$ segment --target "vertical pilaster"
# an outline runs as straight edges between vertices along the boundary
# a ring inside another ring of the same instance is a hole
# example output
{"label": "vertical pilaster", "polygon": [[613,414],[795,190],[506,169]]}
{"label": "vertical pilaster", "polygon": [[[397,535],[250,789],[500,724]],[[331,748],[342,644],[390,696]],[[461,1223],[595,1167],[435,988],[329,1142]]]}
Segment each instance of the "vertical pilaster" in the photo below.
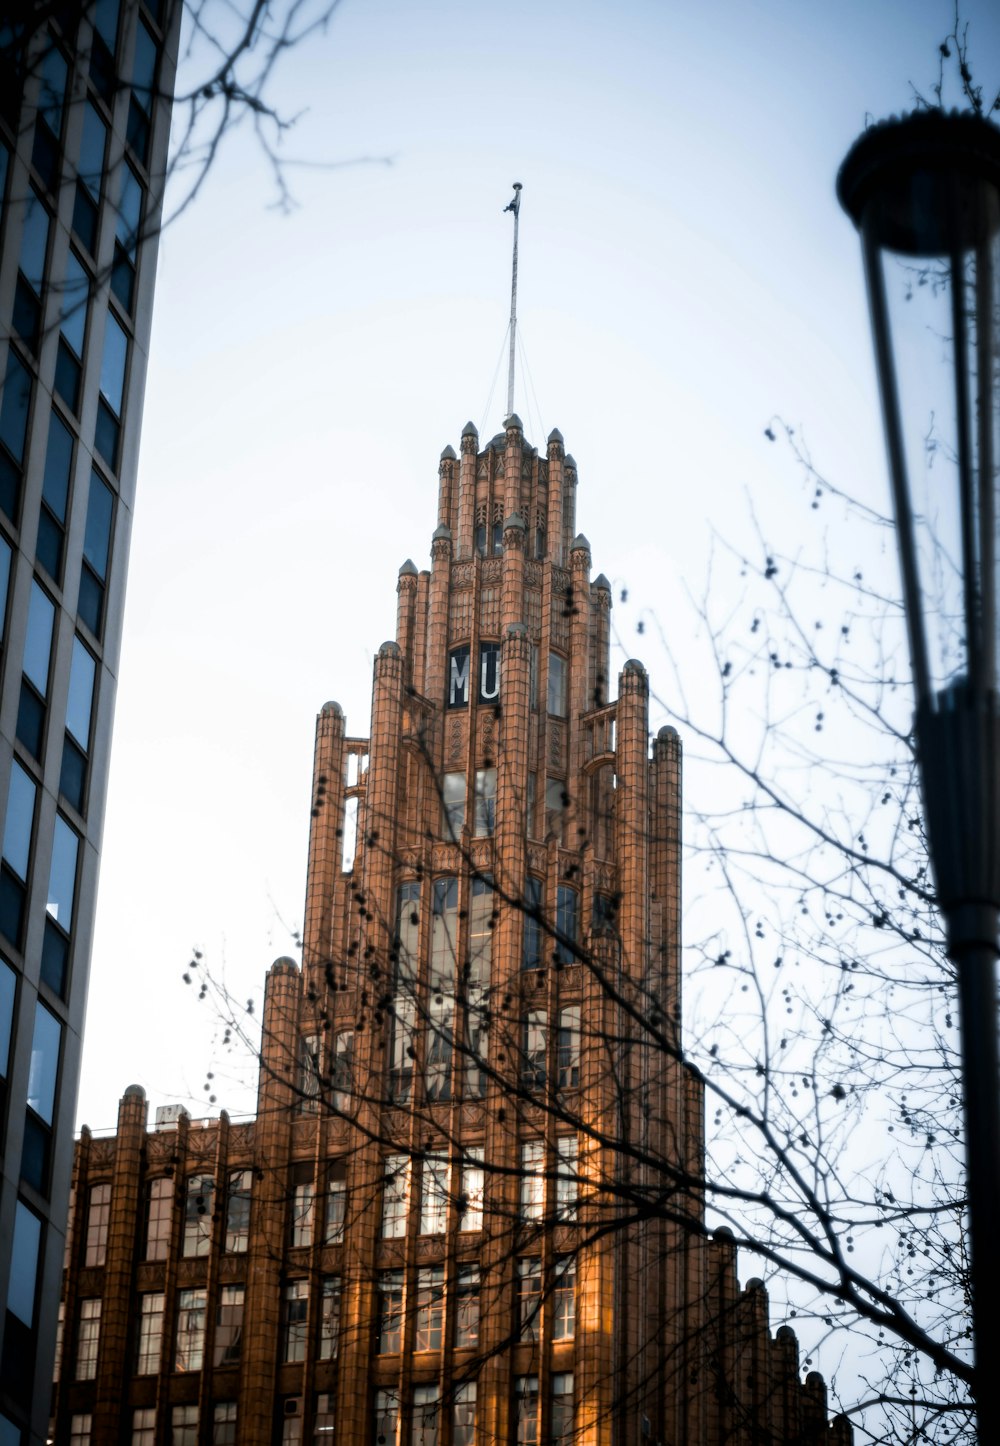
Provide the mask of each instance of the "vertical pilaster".
{"label": "vertical pilaster", "polygon": [[450,443],[442,452],[439,464],[439,483],[438,520],[439,524],[452,528],[455,520],[455,464],[458,457]]}
{"label": "vertical pilaster", "polygon": [[603,707],[609,700],[610,676],[610,615],[612,603],[610,583],[602,572],[591,585],[591,643],[588,676],[589,707]]}
{"label": "vertical pilaster", "polygon": [[631,658],[620,673],[616,731],[617,769],[616,821],[616,851],[621,893],[618,914],[623,966],[637,983],[644,983],[646,970],[648,837],[649,825],[647,753],[648,747],[648,678],[642,663]]}
{"label": "vertical pilaster", "polygon": [[432,567],[429,586],[424,694],[437,709],[444,705],[446,683],[450,579],[452,552],[452,534],[447,525],[440,524],[434,532],[432,540]]}
{"label": "vertical pilaster", "polygon": [[522,483],[521,474],[523,443],[523,426],[517,414],[511,414],[504,423],[506,443],[504,457],[504,514],[507,519],[513,514],[522,512]]}
{"label": "vertical pilaster", "polygon": [[562,538],[563,556],[568,555],[572,539],[576,533],[576,499],[577,477],[576,463],[571,455],[566,455],[563,464]]}
{"label": "vertical pilaster", "polygon": [[478,432],[470,420],[463,430],[461,440],[461,456],[458,489],[458,500],[455,555],[457,559],[466,559],[474,555],[475,501],[477,478],[478,448]]}
{"label": "vertical pilaster", "polygon": [[129,1327],[130,1288],[136,1239],[135,1223],[140,1211],[141,1165],[147,1114],[146,1097],[140,1085],[128,1087],[119,1105],[103,1285],[103,1298],[93,1426],[95,1439],[115,1440],[121,1428],[122,1382],[131,1373]]}
{"label": "vertical pilaster", "polygon": [[548,478],[548,500],[547,539],[548,555],[555,566],[563,566],[565,555],[565,533],[563,523],[564,495],[564,459],[565,453],[562,434],[554,428],[547,439]]}
{"label": "vertical pilaster", "polygon": [[332,701],[325,703],[316,721],[306,892],[303,931],[303,969],[307,984],[321,994],[324,986],[326,965],[331,953],[332,909],[342,863],[345,771],[343,750],[345,721],[340,705]]}
{"label": "vertical pilaster", "polygon": [[411,687],[414,682],[414,665],[417,589],[417,570],[411,559],[407,559],[399,569],[397,588],[397,625],[396,638],[404,658],[404,679]]}

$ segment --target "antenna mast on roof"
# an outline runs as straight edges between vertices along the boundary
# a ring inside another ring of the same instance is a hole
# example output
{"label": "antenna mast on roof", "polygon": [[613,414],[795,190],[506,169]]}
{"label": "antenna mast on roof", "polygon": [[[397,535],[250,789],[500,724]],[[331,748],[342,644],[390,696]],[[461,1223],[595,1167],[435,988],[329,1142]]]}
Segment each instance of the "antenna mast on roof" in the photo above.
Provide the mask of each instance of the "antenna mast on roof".
{"label": "antenna mast on roof", "polygon": [[511,312],[509,328],[510,340],[506,417],[512,416],[514,408],[514,385],[515,363],[517,281],[518,256],[518,232],[521,183],[514,182],[514,196],[504,211],[512,211],[514,215],[513,257],[512,266]]}

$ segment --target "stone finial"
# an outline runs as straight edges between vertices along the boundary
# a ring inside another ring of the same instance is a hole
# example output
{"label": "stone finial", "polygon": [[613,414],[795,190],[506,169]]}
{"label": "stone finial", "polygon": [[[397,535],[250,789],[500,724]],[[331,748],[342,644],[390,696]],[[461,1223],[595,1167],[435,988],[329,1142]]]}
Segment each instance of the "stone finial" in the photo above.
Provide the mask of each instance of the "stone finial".
{"label": "stone finial", "polygon": [[589,541],[584,534],[579,533],[574,539],[571,545],[571,551],[590,551],[590,546]]}
{"label": "stone finial", "polygon": [[446,523],[440,523],[436,528],[432,536],[432,541],[446,540],[450,541],[452,536],[451,530]]}
{"label": "stone finial", "polygon": [[567,454],[565,458],[565,465],[567,470],[570,471],[576,472],[577,466],[574,459],[571,454]]}
{"label": "stone finial", "polygon": [[444,462],[457,460],[457,454],[452,446],[448,444],[441,453],[441,462]]}
{"label": "stone finial", "polygon": [[329,700],[322,705],[321,714],[325,716],[344,717],[343,710],[337,701]]}
{"label": "stone finial", "polygon": [[507,625],[505,629],[505,637],[512,639],[516,639],[527,638],[528,634],[527,626],[522,622],[515,622]]}
{"label": "stone finial", "polygon": [[417,569],[412,559],[407,558],[399,569],[399,576],[417,576]]}
{"label": "stone finial", "polygon": [[628,673],[645,675],[646,671],[644,666],[640,660],[633,658],[629,658],[625,663],[622,669],[623,673]]}
{"label": "stone finial", "polygon": [[523,424],[517,413],[512,413],[504,420],[504,431],[516,430],[523,433]]}
{"label": "stone finial", "polygon": [[553,428],[548,436],[547,440],[549,444],[563,444],[564,440],[563,436],[557,428]]}
{"label": "stone finial", "polygon": [[461,433],[462,437],[471,436],[478,437],[478,430],[470,419],[466,424]]}
{"label": "stone finial", "polygon": [[401,651],[398,644],[393,640],[387,640],[379,647],[377,656],[380,658],[391,657],[401,657]]}
{"label": "stone finial", "polygon": [[280,956],[273,963],[269,972],[277,975],[298,973],[298,966],[294,960],[288,956]]}
{"label": "stone finial", "polygon": [[591,585],[593,589],[609,593],[611,593],[611,585],[605,574],[601,573],[593,581]]}
{"label": "stone finial", "polygon": [[146,1097],[145,1090],[140,1084],[134,1083],[127,1086],[124,1092],[123,1098],[137,1098],[145,1102]]}
{"label": "stone finial", "polygon": [[504,521],[503,525],[504,531],[514,528],[522,531],[526,531],[526,525],[524,517],[518,510],[510,514]]}

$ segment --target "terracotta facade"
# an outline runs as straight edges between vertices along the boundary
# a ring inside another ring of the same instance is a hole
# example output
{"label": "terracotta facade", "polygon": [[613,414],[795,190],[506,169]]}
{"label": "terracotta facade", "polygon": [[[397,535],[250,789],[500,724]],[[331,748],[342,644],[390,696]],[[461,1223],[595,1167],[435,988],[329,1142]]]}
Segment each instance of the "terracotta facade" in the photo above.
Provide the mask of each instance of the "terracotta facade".
{"label": "terracotta facade", "polygon": [[125,1093],[116,1138],[80,1140],[66,1275],[63,1380],[56,1390],[56,1440],[88,1413],[92,1442],[393,1443],[398,1446],[661,1443],[850,1442],[845,1422],[828,1423],[822,1378],[800,1379],[793,1333],[771,1335],[761,1282],[738,1289],[732,1241],[707,1238],[702,1222],[703,1094],[677,1051],[680,1010],[680,739],[665,727],[650,745],[648,675],[634,659],[610,680],[610,589],[575,526],[577,471],[556,431],[540,456],[513,416],[482,451],[472,424],[440,460],[438,515],[429,570],[399,569],[397,638],[378,649],[369,737],[349,737],[339,705],[327,703],[317,723],[302,968],[280,959],[268,973],[257,1119],[247,1124],[179,1121],[150,1131],[141,1090]]}

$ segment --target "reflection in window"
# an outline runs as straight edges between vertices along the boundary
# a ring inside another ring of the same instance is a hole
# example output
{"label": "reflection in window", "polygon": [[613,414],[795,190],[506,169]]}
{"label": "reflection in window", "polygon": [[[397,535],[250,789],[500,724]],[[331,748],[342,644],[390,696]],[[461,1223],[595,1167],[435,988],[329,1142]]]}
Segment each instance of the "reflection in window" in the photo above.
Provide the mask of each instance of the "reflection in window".
{"label": "reflection in window", "polygon": [[136,1373],[142,1375],[156,1375],[159,1371],[161,1361],[165,1296],[163,1292],[143,1293],[140,1297],[139,1335],[137,1352]]}
{"label": "reflection in window", "polygon": [[398,1393],[393,1390],[379,1390],[376,1394],[376,1430],[375,1439],[379,1446],[399,1446],[399,1430],[400,1418]]}
{"label": "reflection in window", "polygon": [[538,1341],[540,1333],[541,1293],[541,1262],[538,1257],[517,1259],[516,1266],[518,1339],[522,1341]]}
{"label": "reflection in window", "polygon": [[574,1411],[573,1398],[573,1373],[553,1373],[551,1380],[551,1446],[568,1446],[573,1438]]}
{"label": "reflection in window", "polygon": [[578,941],[579,919],[579,895],[575,888],[560,884],[557,890],[557,908],[556,925],[559,938],[556,944],[555,953],[556,961],[561,964],[571,964],[577,961],[577,954],[573,947]]}
{"label": "reflection in window", "polygon": [[120,427],[125,381],[128,344],[127,336],[109,309],[106,319],[100,378],[97,421],[95,431],[95,449],[113,471],[117,471]]}
{"label": "reflection in window", "polygon": [[475,1446],[476,1428],[476,1382],[472,1381],[455,1387],[452,1394],[452,1446]]}
{"label": "reflection in window", "polygon": [[484,1180],[483,1151],[481,1147],[470,1147],[466,1153],[466,1157],[461,1167],[461,1187],[458,1204],[460,1215],[460,1230],[464,1232],[480,1231],[483,1227]]}
{"label": "reflection in window", "polygon": [[465,821],[466,779],[464,772],[448,772],[443,775],[442,786],[443,834],[445,839],[458,841]]}
{"label": "reflection in window", "polygon": [[580,1076],[581,1014],[579,1005],[572,1005],[560,1009],[557,1050],[558,1086],[560,1090],[574,1089],[579,1086]]}
{"label": "reflection in window", "polygon": [[353,1089],[353,1061],[354,1035],[353,1031],[342,1031],[335,1036],[331,1075],[331,1104],[334,1112],[343,1112],[351,1109]]}
{"label": "reflection in window", "polygon": [[4,961],[0,959],[0,1078],[6,1078],[8,1068],[10,1045],[12,1034],[17,977],[15,973]]}
{"label": "reflection in window", "polygon": [[434,884],[425,1076],[427,1098],[431,1101],[445,1101],[451,1098],[451,1069],[455,1000],[456,950],[458,930],[458,880],[454,878],[437,879]]}
{"label": "reflection in window", "polygon": [[447,1155],[426,1155],[423,1164],[420,1217],[420,1235],[443,1234],[446,1230],[449,1198],[449,1168]]}
{"label": "reflection in window", "polygon": [[101,636],[103,626],[105,594],[114,508],[114,495],[96,470],[92,470],[84,542],[84,564],[81,570],[78,611],[81,618],[96,637]]}
{"label": "reflection in window", "polygon": [[547,1014],[545,1010],[534,1009],[527,1012],[522,1021],[522,1040],[521,1079],[522,1085],[527,1091],[535,1092],[544,1090],[546,1079],[547,1029]]}
{"label": "reflection in window", "polygon": [[171,1446],[198,1446],[198,1423],[199,1417],[197,1403],[188,1405],[174,1405],[171,1410]]}
{"label": "reflection in window", "polygon": [[50,413],[43,479],[42,504],[40,511],[36,551],[37,559],[56,583],[61,582],[69,488],[72,469],[74,438],[53,407]]}
{"label": "reflection in window", "polygon": [[174,1369],[179,1372],[201,1371],[203,1362],[207,1293],[204,1288],[179,1290],[178,1294],[177,1323]]}
{"label": "reflection in window", "polygon": [[252,1172],[249,1168],[229,1172],[227,1184],[225,1251],[229,1253],[245,1253],[248,1247],[251,1202]]}
{"label": "reflection in window", "polygon": [[558,1257],[555,1262],[555,1277],[553,1291],[553,1317],[552,1338],[556,1341],[573,1339],[575,1332],[575,1286],[576,1270],[574,1257]]}
{"label": "reflection in window", "polygon": [[98,1354],[102,1303],[100,1299],[94,1298],[80,1301],[75,1374],[76,1381],[91,1380],[95,1378]]}
{"label": "reflection in window", "polygon": [[51,1125],[53,1117],[61,1042],[62,1025],[40,1001],[36,1005],[29,1071],[27,1102],[36,1115],[47,1124]]}
{"label": "reflection in window", "polygon": [[16,730],[18,739],[35,759],[41,759],[44,731],[55,612],[55,605],[36,580],[32,580],[22,666],[23,672],[20,690]]}
{"label": "reflection in window", "polygon": [[343,1239],[346,1214],[347,1188],[345,1161],[341,1160],[332,1163],[328,1169],[324,1227],[324,1244],[341,1243]]}
{"label": "reflection in window", "polygon": [[171,1222],[174,1194],[174,1183],[172,1179],[162,1176],[150,1180],[147,1188],[145,1248],[144,1259],[149,1260],[167,1259],[169,1253]]}
{"label": "reflection in window", "polygon": [[549,652],[548,661],[547,706],[548,714],[557,717],[566,717],[566,661],[556,653]]}
{"label": "reflection in window", "polygon": [[85,1246],[84,1265],[88,1267],[104,1265],[106,1257],[109,1224],[110,1220],[111,1188],[110,1183],[101,1183],[92,1187],[89,1194]]}
{"label": "reflection in window", "polygon": [[313,1182],[313,1165],[309,1162],[303,1162],[293,1166],[293,1176],[290,1229],[290,1245],[294,1248],[311,1247],[313,1235],[314,1193]]}
{"label": "reflection in window", "polygon": [[0,874],[0,929],[15,946],[20,946],[23,926],[36,792],[35,783],[16,760],[11,764]]}
{"label": "reflection in window", "polygon": [[459,1266],[456,1287],[455,1323],[455,1335],[454,1344],[456,1348],[477,1347],[479,1336],[480,1297],[480,1278],[478,1265]]}
{"label": "reflection in window", "polygon": [[182,1252],[185,1257],[209,1255],[212,1233],[212,1217],[214,1194],[214,1179],[211,1175],[194,1174],[187,1176],[185,1194],[185,1208]]}
{"label": "reflection in window", "polygon": [[496,812],[497,768],[491,767],[476,770],[475,787],[475,810],[474,831],[475,837],[491,837],[495,831]]}
{"label": "reflection in window", "polygon": [[214,1344],[214,1364],[216,1368],[238,1365],[241,1357],[242,1334],[245,1288],[242,1284],[221,1286],[218,1300]]}
{"label": "reflection in window", "polygon": [[381,1235],[385,1238],[399,1238],[406,1234],[406,1221],[409,1203],[410,1157],[403,1153],[386,1156],[384,1178]]}
{"label": "reflection in window", "polygon": [[542,930],[539,916],[542,908],[543,890],[542,880],[529,874],[525,881],[522,966],[525,970],[542,967]]}
{"label": "reflection in window", "polygon": [[61,816],[57,814],[55,824],[49,886],[46,908],[48,914],[67,932],[71,929],[74,903],[77,864],[79,848],[79,837]]}
{"label": "reflection in window", "polygon": [[530,1140],[521,1142],[520,1155],[520,1214],[523,1221],[538,1221],[542,1219],[544,1204],[544,1142],[540,1140]]}
{"label": "reflection in window", "polygon": [[416,1385],[413,1392],[413,1413],[412,1446],[438,1446],[439,1438],[439,1393],[437,1385]]}
{"label": "reflection in window", "polygon": [[324,1276],[321,1280],[321,1302],[318,1359],[327,1360],[336,1358],[338,1351],[340,1316],[341,1284],[339,1276]]}
{"label": "reflection in window", "polygon": [[417,1293],[414,1349],[418,1351],[436,1351],[441,1349],[443,1336],[444,1316],[444,1266],[421,1267],[417,1273]]}
{"label": "reflection in window", "polygon": [[558,1218],[564,1222],[576,1221],[577,1212],[578,1186],[578,1138],[574,1135],[559,1137],[556,1141],[556,1206]]}
{"label": "reflection in window", "polygon": [[381,1271],[378,1276],[378,1354],[396,1354],[400,1351],[403,1304],[403,1270]]}
{"label": "reflection in window", "polygon": [[519,1376],[515,1381],[516,1419],[516,1446],[536,1446],[539,1440],[538,1427],[538,1403],[539,1397],[538,1380],[537,1376]]}
{"label": "reflection in window", "polygon": [[41,1220],[19,1199],[15,1209],[14,1229],[11,1248],[7,1298],[7,1309],[30,1329],[34,1321],[34,1310],[41,1235]]}
{"label": "reflection in window", "polygon": [[21,478],[31,392],[31,376],[13,348],[9,347],[3,392],[0,398],[0,501],[0,507],[12,521],[17,522],[19,509]]}

